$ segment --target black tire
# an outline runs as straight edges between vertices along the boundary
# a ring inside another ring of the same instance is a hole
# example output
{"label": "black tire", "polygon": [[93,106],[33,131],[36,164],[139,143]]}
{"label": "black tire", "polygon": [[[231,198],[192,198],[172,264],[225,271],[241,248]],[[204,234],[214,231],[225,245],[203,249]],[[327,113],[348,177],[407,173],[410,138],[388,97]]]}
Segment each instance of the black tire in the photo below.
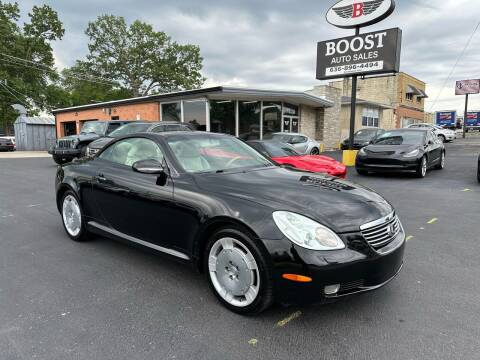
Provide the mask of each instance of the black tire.
{"label": "black tire", "polygon": [[[86,227],[86,222],[81,204],[78,198],[74,192],[68,189],[63,195],[60,204],[60,212],[62,220],[62,223],[67,234],[71,239],[77,242],[82,242],[90,240],[90,234]],[[66,226],[65,221],[63,214],[63,205],[65,200],[68,196],[72,196],[77,202],[79,206],[81,215],[81,221],[80,232],[75,236],[69,233]]]}
{"label": "black tire", "polygon": [[439,170],[443,170],[445,166],[445,153],[446,152],[442,151],[441,156],[439,163],[435,166],[435,169]]}
{"label": "black tire", "polygon": [[446,141],[446,137],[443,135],[438,135],[438,137],[444,144]]}
{"label": "black tire", "polygon": [[319,155],[320,153],[319,149],[315,147],[310,151],[310,155]]}
{"label": "black tire", "polygon": [[[424,178],[426,175],[428,168],[428,161],[426,156],[423,156],[419,164],[415,173],[416,177],[420,178]],[[426,170],[424,167],[425,165],[427,168]]]}
{"label": "black tire", "polygon": [[[259,247],[252,239],[251,235],[243,229],[231,226],[220,229],[211,236],[206,245],[204,251],[203,266],[210,288],[219,301],[228,309],[236,313],[244,315],[251,315],[258,314],[265,310],[273,304],[274,300],[274,295],[272,269],[269,265],[268,256],[265,250]],[[243,307],[233,305],[224,300],[214,287],[210,274],[208,263],[210,251],[213,246],[218,240],[226,237],[235,239],[243,244],[250,252],[253,256],[257,265],[260,279],[260,284],[258,292],[255,299],[250,305]]]}
{"label": "black tire", "polygon": [[55,163],[59,164],[57,165],[62,165],[68,162],[69,162],[69,160],[65,158],[63,158],[59,156],[53,155],[52,157]]}
{"label": "black tire", "polygon": [[362,176],[366,176],[370,173],[368,171],[364,170],[363,170],[356,168],[356,170],[357,174]]}

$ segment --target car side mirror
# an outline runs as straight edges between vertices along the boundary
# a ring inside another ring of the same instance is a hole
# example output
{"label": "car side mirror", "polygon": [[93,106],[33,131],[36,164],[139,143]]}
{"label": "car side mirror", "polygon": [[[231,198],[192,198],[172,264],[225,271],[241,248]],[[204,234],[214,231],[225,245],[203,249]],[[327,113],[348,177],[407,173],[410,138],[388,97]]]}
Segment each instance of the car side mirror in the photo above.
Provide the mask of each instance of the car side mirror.
{"label": "car side mirror", "polygon": [[135,162],[132,166],[133,171],[140,173],[148,174],[152,174],[159,175],[165,172],[165,170],[161,163],[155,160],[142,160]]}

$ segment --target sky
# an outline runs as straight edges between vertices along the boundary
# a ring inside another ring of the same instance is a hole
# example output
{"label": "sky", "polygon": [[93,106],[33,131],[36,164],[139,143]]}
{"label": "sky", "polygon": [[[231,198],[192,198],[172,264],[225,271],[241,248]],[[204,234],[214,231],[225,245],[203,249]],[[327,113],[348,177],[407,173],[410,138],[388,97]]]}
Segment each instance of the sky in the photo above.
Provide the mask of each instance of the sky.
{"label": "sky", "polygon": [[[337,0],[149,0],[126,1],[84,0],[79,1],[65,0],[21,0],[22,19],[27,19],[27,14],[34,5],[48,4],[57,11],[66,29],[64,38],[53,44],[57,67],[61,69],[86,56],[88,39],[84,32],[88,22],[103,14],[112,14],[125,17],[128,22],[138,19],[152,24],[157,31],[164,31],[179,43],[199,44],[204,60],[203,74],[207,79],[205,86],[218,85],[240,86],[271,89],[306,90],[323,83],[315,79],[316,42],[352,35],[352,30],[339,29],[327,23],[325,19],[326,10]],[[450,79],[448,77],[474,29],[480,20],[480,0],[396,0],[396,10],[389,18],[378,24],[364,28],[364,32],[397,27],[403,29],[403,40],[400,70],[427,82],[427,94],[426,111],[456,110],[463,114],[464,97],[454,95],[455,80],[480,78],[480,28],[475,34],[464,56],[460,60]],[[480,110],[480,95],[471,95],[469,110]]]}

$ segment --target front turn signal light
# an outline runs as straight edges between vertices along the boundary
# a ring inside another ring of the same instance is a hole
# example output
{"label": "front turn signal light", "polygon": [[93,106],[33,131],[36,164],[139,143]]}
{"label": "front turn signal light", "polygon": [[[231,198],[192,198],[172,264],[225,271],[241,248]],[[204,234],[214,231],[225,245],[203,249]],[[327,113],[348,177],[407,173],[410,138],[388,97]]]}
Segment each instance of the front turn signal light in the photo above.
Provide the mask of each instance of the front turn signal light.
{"label": "front turn signal light", "polygon": [[296,274],[284,274],[281,276],[285,279],[292,281],[305,283],[312,282],[313,280],[313,279],[307,276],[300,275]]}

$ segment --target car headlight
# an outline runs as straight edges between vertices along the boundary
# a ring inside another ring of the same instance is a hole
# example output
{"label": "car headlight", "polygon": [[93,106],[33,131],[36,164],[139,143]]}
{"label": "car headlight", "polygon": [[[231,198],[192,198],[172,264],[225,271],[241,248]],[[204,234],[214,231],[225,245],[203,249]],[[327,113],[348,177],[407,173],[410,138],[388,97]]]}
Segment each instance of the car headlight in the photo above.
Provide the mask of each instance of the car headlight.
{"label": "car headlight", "polygon": [[304,248],[315,250],[337,250],[344,249],[345,245],[342,241],[332,230],[304,216],[294,213],[286,211],[277,211],[272,214],[275,223],[282,233],[292,242]]}
{"label": "car headlight", "polygon": [[71,148],[76,148],[79,142],[79,140],[77,139],[75,139],[71,141]]}
{"label": "car headlight", "polygon": [[403,154],[403,157],[409,158],[418,156],[419,152],[419,151],[420,150],[416,149],[412,151],[407,153]]}
{"label": "car headlight", "polygon": [[367,154],[364,147],[363,147],[359,150],[358,155],[363,155],[361,156],[367,155]]}

